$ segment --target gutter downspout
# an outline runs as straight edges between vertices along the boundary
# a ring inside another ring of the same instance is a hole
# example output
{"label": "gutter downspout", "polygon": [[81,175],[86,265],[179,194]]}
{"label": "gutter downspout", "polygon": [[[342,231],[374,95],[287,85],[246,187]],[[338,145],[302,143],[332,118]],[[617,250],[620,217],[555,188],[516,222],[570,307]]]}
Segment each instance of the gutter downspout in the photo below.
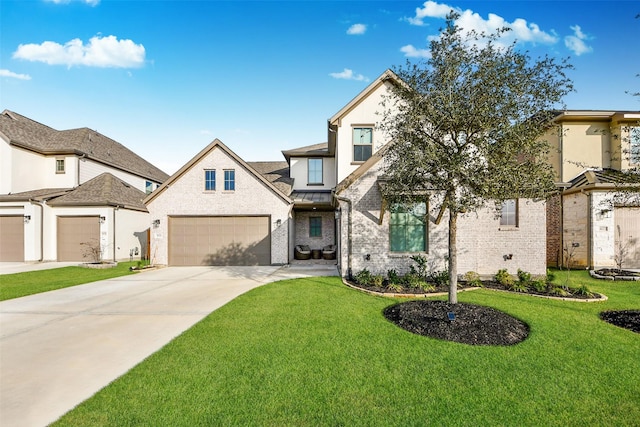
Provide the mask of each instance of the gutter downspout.
{"label": "gutter downspout", "polygon": [[44,211],[43,204],[39,202],[32,199],[28,199],[30,203],[39,207],[40,207],[40,257],[38,261],[38,262],[42,262],[43,260],[43,255],[44,249],[43,245],[44,241],[43,231],[44,229],[43,225],[44,219]]}
{"label": "gutter downspout", "polygon": [[[352,278],[352,203],[351,199],[342,196],[338,196],[334,190],[333,197],[337,200],[342,201],[347,203],[348,207],[347,215],[348,215],[347,222],[348,220],[347,245],[347,276],[350,281]],[[342,267],[341,269],[340,274],[343,275]]]}
{"label": "gutter downspout", "polygon": [[116,252],[117,248],[116,243],[116,211],[121,207],[117,205],[113,208],[113,231],[112,229],[113,235],[113,261],[116,262]]}
{"label": "gutter downspout", "polygon": [[587,268],[591,269],[595,267],[591,264],[593,263],[592,245],[592,233],[593,235],[592,225],[593,201],[590,192],[586,192],[585,189],[580,189],[581,193],[587,197],[587,210],[588,208],[587,222]]}

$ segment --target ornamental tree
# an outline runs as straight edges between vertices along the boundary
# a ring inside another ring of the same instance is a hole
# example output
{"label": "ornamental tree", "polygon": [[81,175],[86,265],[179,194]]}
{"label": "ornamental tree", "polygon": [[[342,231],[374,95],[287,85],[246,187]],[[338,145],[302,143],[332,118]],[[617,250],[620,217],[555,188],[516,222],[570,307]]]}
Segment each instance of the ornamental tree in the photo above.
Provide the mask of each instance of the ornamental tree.
{"label": "ornamental tree", "polygon": [[452,12],[447,17],[446,26],[438,37],[430,42],[431,57],[419,63],[410,63],[393,69],[399,79],[383,102],[384,111],[380,126],[392,140],[384,151],[384,173],[386,182],[382,189],[384,198],[390,203],[406,203],[424,200],[428,193],[430,207],[439,210],[438,221],[448,211],[449,233],[448,241],[449,302],[457,303],[457,270],[456,225],[460,214],[473,212],[493,201],[497,205],[506,200],[516,198],[544,199],[555,190],[553,169],[548,161],[548,144],[540,139],[549,125],[548,111],[557,108],[563,97],[572,90],[572,83],[565,73],[572,67],[566,59],[558,61],[548,56],[532,59],[527,53],[516,50],[515,43],[504,47],[498,40],[507,29],[498,29],[492,34],[465,32],[453,23],[458,15]]}

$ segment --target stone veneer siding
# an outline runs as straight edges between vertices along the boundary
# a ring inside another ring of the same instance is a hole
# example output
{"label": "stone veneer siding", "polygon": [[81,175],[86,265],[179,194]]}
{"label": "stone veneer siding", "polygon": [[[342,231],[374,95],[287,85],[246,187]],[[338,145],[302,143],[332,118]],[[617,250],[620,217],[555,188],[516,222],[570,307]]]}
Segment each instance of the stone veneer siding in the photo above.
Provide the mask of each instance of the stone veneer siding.
{"label": "stone veneer siding", "polygon": [[[474,213],[460,216],[458,220],[458,273],[463,274],[468,271],[474,271],[482,275],[491,276],[504,267],[513,275],[520,269],[536,274],[546,274],[546,237],[545,233],[546,215],[545,203],[526,200],[519,200],[519,227],[501,228],[495,214],[495,209],[487,208]],[[394,253],[389,250],[389,211],[384,212],[382,224],[379,224],[381,197],[377,184],[379,164],[374,166],[339,195],[352,201],[351,215],[352,219],[352,255],[351,266],[353,275],[365,268],[372,273],[385,275],[390,268],[401,274],[407,273],[414,262],[409,258],[415,253]],[[428,247],[425,253],[432,271],[447,269],[448,237],[448,214],[444,215],[440,224],[434,224],[438,212],[430,205],[428,231]],[[349,203],[344,200],[340,202],[340,261],[342,276],[348,276],[348,237]],[[511,259],[506,259],[505,255],[511,255]]]}
{"label": "stone veneer siding", "polygon": [[[235,215],[240,216],[263,215],[270,216],[271,228],[271,264],[285,264],[289,262],[288,243],[291,209],[288,203],[227,154],[220,147],[216,147],[206,155],[148,204],[151,221],[159,219],[161,224],[157,227],[151,226],[151,259],[154,264],[168,264],[168,216],[198,216]],[[216,189],[213,193],[204,191],[204,169],[216,169]],[[223,169],[235,169],[235,192],[223,192],[224,178]],[[276,225],[279,218],[282,223]]]}

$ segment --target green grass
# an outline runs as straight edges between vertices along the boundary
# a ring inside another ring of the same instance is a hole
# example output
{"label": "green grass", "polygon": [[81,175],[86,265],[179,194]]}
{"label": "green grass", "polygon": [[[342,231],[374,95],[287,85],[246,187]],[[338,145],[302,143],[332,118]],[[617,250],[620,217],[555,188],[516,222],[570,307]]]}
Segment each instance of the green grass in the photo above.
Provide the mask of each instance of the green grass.
{"label": "green grass", "polygon": [[137,265],[137,262],[120,262],[116,267],[105,269],[93,269],[73,266],[54,269],[3,275],[0,276],[0,301],[11,299],[53,290],[121,276],[135,273],[129,271],[129,267]]}
{"label": "green grass", "polygon": [[142,425],[201,426],[221,425],[302,426],[438,425],[565,426],[603,425],[638,426],[640,418],[640,335],[599,321],[600,310],[640,308],[640,283],[595,281],[582,272],[573,272],[573,281],[610,296],[607,302],[589,303],[568,302],[483,290],[459,294],[459,301],[493,306],[527,322],[532,330],[528,339],[513,347],[478,347],[436,340],[408,333],[385,320],[381,311],[396,300],[367,295],[343,286],[337,278],[314,278],[283,281],[260,287],[236,299],[212,314],[58,421],[57,426]]}

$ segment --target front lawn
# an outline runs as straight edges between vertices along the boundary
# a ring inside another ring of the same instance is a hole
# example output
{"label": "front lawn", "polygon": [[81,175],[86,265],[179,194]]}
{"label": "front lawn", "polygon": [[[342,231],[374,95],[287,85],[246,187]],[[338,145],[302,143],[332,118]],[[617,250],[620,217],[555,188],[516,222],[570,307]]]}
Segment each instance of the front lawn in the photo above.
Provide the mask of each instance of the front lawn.
{"label": "front lawn", "polygon": [[294,426],[341,425],[436,425],[440,426],[477,425],[529,426],[637,425],[640,418],[640,335],[599,320],[599,311],[640,308],[640,283],[594,281],[584,272],[573,272],[571,278],[609,296],[609,301],[593,303],[549,300],[523,295],[483,290],[461,293],[460,301],[494,307],[520,319],[530,325],[530,336],[522,343],[508,347],[474,346],[443,341],[412,334],[384,319],[384,308],[399,301],[370,295],[346,287],[336,278],[310,278],[277,282],[256,289],[225,305],[58,421],[58,426],[131,425],[169,425],[173,426],[246,425]]}
{"label": "front lawn", "polygon": [[36,271],[3,275],[0,276],[0,301],[11,299],[82,284],[126,275],[134,273],[129,270],[129,267],[136,265],[136,262],[120,262],[116,267],[104,269],[93,269],[73,266],[54,269]]}

